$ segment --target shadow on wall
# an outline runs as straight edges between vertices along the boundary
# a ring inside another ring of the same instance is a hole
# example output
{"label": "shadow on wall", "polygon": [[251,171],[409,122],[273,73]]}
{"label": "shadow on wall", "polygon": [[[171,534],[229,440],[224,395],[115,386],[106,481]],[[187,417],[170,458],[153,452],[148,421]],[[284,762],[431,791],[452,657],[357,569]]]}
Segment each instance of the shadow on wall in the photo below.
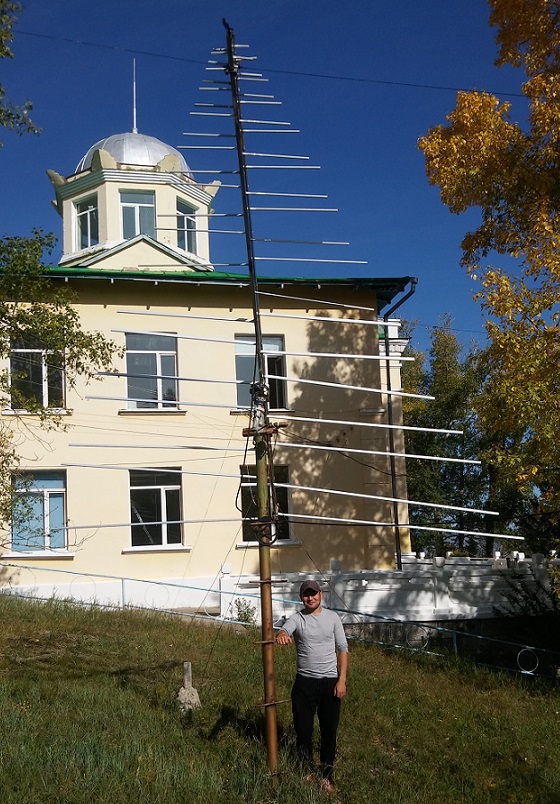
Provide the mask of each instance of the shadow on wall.
{"label": "shadow on wall", "polygon": [[[541,589],[550,588],[546,566],[528,562],[513,569],[503,569],[491,559],[472,560],[462,559],[456,561],[452,559],[440,568],[427,561],[419,561],[406,564],[402,572],[343,573],[331,576],[329,604],[333,607],[348,612],[347,622],[367,621],[367,615],[425,622],[452,619],[489,618],[511,610],[510,602],[512,589],[521,587],[525,589],[532,604]],[[526,613],[537,613],[535,605],[528,605]],[[366,615],[365,620],[355,616],[356,611]]]}
{"label": "shadow on wall", "polygon": [[[348,452],[335,452],[313,448],[319,446],[328,446],[343,450],[374,450],[384,452],[388,450],[386,429],[357,427],[364,422],[387,422],[386,398],[377,391],[360,390],[381,388],[384,365],[377,360],[366,360],[347,357],[321,358],[287,358],[287,375],[319,383],[331,383],[334,387],[299,382],[291,386],[292,406],[295,415],[355,422],[357,426],[290,421],[275,450],[274,465],[288,464],[290,483],[295,486],[329,489],[343,494],[329,494],[301,489],[291,491],[291,512],[311,516],[385,522],[391,522],[393,518],[392,503],[351,496],[350,491],[365,495],[392,496],[390,462],[388,456]],[[308,554],[308,565],[299,569],[329,569],[332,560],[340,561],[344,569],[393,567],[395,549],[393,528],[358,524],[314,524],[296,519],[292,533],[303,545]],[[375,318],[372,314],[341,312],[317,311],[326,321],[311,321],[307,328],[307,351],[343,354],[379,355],[377,325],[339,322],[338,318]],[[398,486],[397,496],[405,497],[404,459],[397,461]],[[282,441],[301,444],[303,448],[282,447]],[[359,304],[368,305],[368,297],[360,299]],[[283,569],[288,570],[287,563],[283,561]],[[375,307],[372,299],[368,306]]]}
{"label": "shadow on wall", "polygon": [[[14,586],[17,587],[20,581],[21,571],[17,568],[12,567],[0,563],[0,593],[9,594],[11,593]],[[3,561],[1,554],[0,556],[0,562]],[[5,549],[5,545],[1,546]]]}

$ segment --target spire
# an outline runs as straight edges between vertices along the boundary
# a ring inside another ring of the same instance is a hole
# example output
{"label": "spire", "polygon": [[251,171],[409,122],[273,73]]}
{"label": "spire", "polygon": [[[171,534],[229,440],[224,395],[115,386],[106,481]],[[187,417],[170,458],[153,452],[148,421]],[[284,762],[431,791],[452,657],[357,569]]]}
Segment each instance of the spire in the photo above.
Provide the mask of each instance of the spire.
{"label": "spire", "polygon": [[137,126],[136,111],[136,61],[137,60],[133,59],[133,124],[132,133],[137,134],[138,132]]}

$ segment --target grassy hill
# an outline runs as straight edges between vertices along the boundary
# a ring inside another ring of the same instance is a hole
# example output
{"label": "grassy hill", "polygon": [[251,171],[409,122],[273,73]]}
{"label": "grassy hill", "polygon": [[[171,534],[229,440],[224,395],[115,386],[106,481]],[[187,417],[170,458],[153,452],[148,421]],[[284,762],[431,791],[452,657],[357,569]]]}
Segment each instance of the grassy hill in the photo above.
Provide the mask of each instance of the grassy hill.
{"label": "grassy hill", "polygon": [[[0,801],[4,804],[145,804],[267,802],[309,804],[333,799],[301,780],[293,765],[290,704],[279,704],[281,757],[279,782],[276,790],[268,777],[262,731],[262,679],[258,630],[202,627],[188,618],[162,617],[149,612],[85,609],[61,602],[37,603],[0,595],[0,718]],[[560,694],[544,685],[424,656],[420,657],[352,643],[348,695],[343,704],[336,775],[338,800],[345,804],[425,802],[429,804],[500,802],[506,804],[560,804]],[[202,709],[186,717],[174,701],[182,682],[184,660],[193,662],[193,682],[202,700]],[[277,698],[288,699],[295,664],[292,650],[277,651]]]}

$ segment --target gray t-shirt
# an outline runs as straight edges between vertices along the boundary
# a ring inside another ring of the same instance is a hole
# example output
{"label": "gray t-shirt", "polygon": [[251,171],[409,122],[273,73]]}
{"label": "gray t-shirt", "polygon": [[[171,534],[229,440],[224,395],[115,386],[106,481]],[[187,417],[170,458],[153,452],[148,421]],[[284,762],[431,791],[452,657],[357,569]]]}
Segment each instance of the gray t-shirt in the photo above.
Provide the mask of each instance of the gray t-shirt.
{"label": "gray t-shirt", "polygon": [[348,645],[340,618],[335,612],[322,608],[318,614],[307,613],[305,609],[297,612],[287,619],[282,628],[290,636],[294,635],[297,653],[297,671],[300,675],[318,678],[338,676],[337,660],[336,651],[348,652]]}

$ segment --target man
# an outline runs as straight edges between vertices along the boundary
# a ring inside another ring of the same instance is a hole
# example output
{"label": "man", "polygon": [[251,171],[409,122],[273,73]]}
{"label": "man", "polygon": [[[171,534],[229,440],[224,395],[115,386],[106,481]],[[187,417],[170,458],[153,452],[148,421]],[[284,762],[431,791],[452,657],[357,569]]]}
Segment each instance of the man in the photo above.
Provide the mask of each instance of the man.
{"label": "man", "polygon": [[[320,752],[321,774],[321,789],[327,792],[334,792],[333,769],[336,750],[336,737],[340,714],[341,699],[346,695],[346,680],[348,664],[348,645],[340,619],[336,613],[322,607],[322,591],[316,580],[306,580],[301,584],[300,595],[304,608],[293,615],[284,623],[276,638],[277,645],[283,646],[292,644],[292,634],[295,639],[297,655],[297,672],[291,694],[293,719],[298,752],[304,766],[312,767],[313,751],[313,724],[316,711],[318,716],[321,737]],[[311,781],[314,777],[310,774],[307,778]]]}

